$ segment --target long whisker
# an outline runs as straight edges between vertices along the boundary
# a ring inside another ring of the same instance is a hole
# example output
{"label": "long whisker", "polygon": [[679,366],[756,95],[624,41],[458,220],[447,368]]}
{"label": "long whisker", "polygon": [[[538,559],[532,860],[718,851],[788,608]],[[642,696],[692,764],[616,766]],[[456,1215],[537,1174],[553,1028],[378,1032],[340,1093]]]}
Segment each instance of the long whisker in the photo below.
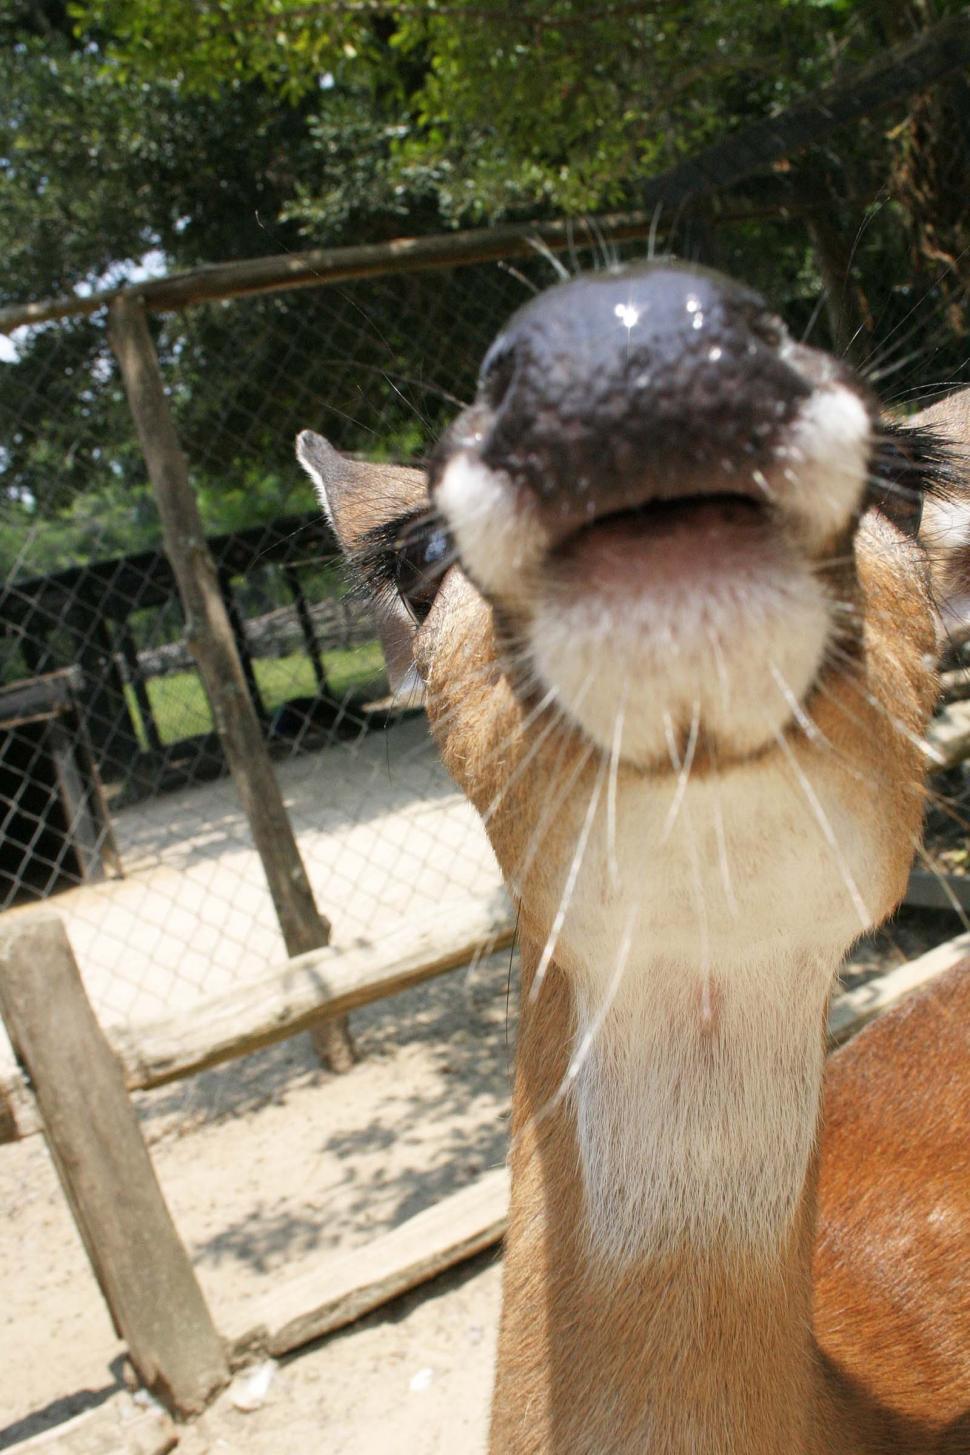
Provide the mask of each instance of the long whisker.
{"label": "long whisker", "polygon": [[[501,804],[510,788],[534,760],[551,733],[562,720],[562,716],[553,715],[549,723],[537,734],[529,748],[488,805],[482,815],[483,823],[488,824]],[[543,711],[556,700],[556,689],[549,689],[539,706]],[[530,716],[532,722],[539,716],[538,707],[534,714]]]}
{"label": "long whisker", "polygon": [[672,719],[668,710],[664,712],[664,728],[668,751],[672,765],[678,776],[675,792],[662,829],[659,842],[661,846],[666,844],[673,830],[685,796],[699,734],[700,720],[700,702],[695,699],[692,709],[692,715],[688,738],[682,764],[677,748]]}
{"label": "long whisker", "polygon": [[[942,766],[944,761],[938,751],[923,737],[917,734],[903,721],[890,711],[888,707],[856,680],[852,680],[850,685],[865,702],[884,717],[898,733],[918,749],[929,762]],[[837,659],[840,657],[847,663],[857,667],[857,663],[834,642],[829,642],[828,649]]]}
{"label": "long whisker", "polygon": [[607,858],[610,883],[615,890],[619,884],[619,867],[617,859],[617,795],[619,763],[621,755],[624,719],[627,697],[626,690],[615,715],[609,762],[609,773],[607,797]]}
{"label": "long whisker", "polygon": [[534,1003],[540,993],[573,897],[598,807],[608,766],[608,759],[604,758],[592,789],[589,802],[557,910],[534,975],[529,995],[530,1003]]}
{"label": "long whisker", "polygon": [[863,932],[870,928],[872,921],[824,808],[807,776],[804,772],[782,730],[775,730],[774,738],[796,777],[804,795],[834,856]]}
{"label": "long whisker", "polygon": [[729,911],[734,919],[738,918],[740,912],[731,876],[724,819],[720,777],[718,777],[716,790],[713,800],[713,816],[720,875],[725,898]]}
{"label": "long whisker", "polygon": [[[593,743],[589,742],[557,788],[550,794],[543,811],[539,816],[525,853],[519,863],[515,877],[519,884],[524,884],[536,855],[544,839],[545,833],[589,763],[596,750]],[[565,746],[556,766],[561,762]]]}
{"label": "long whisker", "polygon": [[589,1057],[599,1033],[614,1003],[624,977],[633,943],[634,933],[638,916],[638,907],[634,907],[631,911],[622,936],[616,963],[599,1007],[583,1034],[579,1039],[569,1062],[559,1090],[556,1095],[559,1100],[575,1081]]}

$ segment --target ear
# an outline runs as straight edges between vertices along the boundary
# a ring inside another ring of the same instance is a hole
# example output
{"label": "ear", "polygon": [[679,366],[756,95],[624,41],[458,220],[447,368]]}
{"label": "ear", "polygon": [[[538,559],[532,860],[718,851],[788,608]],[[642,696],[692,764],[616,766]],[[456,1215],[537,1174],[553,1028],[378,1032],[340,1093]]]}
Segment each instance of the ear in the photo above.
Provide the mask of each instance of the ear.
{"label": "ear", "polygon": [[[298,460],[315,484],[317,495],[345,555],[354,557],[368,533],[396,518],[418,510],[428,498],[424,473],[404,467],[355,461],[340,454],[325,438],[307,429],[298,436],[295,447]],[[417,625],[399,597],[385,590],[375,597],[376,622],[392,693],[410,706],[420,704],[424,687],[413,664],[413,643]]]}
{"label": "ear", "polygon": [[970,637],[970,389],[965,389],[940,400],[907,422],[907,426],[924,432],[933,444],[936,458],[926,467],[940,480],[939,492],[931,491],[925,499],[919,537],[927,555],[933,594],[940,615],[941,643],[958,643]]}

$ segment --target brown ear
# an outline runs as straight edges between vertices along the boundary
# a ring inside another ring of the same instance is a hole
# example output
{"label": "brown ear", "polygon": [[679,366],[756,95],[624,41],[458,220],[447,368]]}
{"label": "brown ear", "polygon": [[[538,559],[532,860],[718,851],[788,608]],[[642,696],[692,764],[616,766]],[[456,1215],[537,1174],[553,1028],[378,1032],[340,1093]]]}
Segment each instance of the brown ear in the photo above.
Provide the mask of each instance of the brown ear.
{"label": "brown ear", "polygon": [[956,643],[970,637],[970,389],[964,389],[938,401],[908,421],[909,426],[930,431],[949,451],[946,487],[939,496],[929,495],[925,501],[920,536],[928,557],[933,594],[940,614],[942,639]]}
{"label": "brown ear", "polygon": [[[420,508],[428,498],[424,473],[406,467],[355,461],[340,454],[325,438],[306,429],[296,438],[296,457],[314,482],[320,502],[346,555],[354,554],[367,533],[389,520]],[[417,623],[401,601],[384,593],[376,603],[377,627],[392,692],[412,704],[419,702],[424,691],[413,664],[413,642]]]}

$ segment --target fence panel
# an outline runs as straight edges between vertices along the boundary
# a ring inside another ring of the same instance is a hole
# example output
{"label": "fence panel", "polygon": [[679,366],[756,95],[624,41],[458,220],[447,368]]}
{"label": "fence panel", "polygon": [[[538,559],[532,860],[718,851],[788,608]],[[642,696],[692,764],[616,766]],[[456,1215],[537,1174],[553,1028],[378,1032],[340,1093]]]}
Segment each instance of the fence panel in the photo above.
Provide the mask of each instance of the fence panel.
{"label": "fence panel", "polygon": [[[20,330],[0,371],[0,431],[10,443],[0,457],[0,805],[6,828],[0,859],[0,907],[14,909],[55,895],[96,1012],[106,1026],[130,1033],[149,1022],[172,1022],[263,978],[287,956],[248,823],[234,796],[198,670],[189,651],[174,576],[102,314]],[[295,434],[309,426],[358,456],[420,463],[456,409],[472,397],[480,359],[507,315],[555,275],[550,259],[538,255],[512,264],[475,264],[427,272],[404,271],[316,288],[204,303],[151,320],[160,364],[245,675],[319,910],[332,921],[335,952],[365,945],[411,946],[439,920],[463,943],[502,912],[505,891],[480,826],[437,762],[421,711],[391,700],[372,615],[348,590],[334,540],[292,452]],[[14,1073],[8,1048],[0,1048],[0,1082]]]}

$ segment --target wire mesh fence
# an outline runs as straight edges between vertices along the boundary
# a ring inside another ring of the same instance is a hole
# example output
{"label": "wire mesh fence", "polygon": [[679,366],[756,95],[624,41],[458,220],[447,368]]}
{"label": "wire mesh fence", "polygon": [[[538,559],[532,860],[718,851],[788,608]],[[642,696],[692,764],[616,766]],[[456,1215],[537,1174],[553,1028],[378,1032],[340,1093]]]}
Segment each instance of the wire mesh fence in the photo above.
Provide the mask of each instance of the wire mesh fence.
{"label": "wire mesh fence", "polygon": [[[0,908],[12,912],[56,896],[96,1012],[109,1027],[182,1014],[265,974],[287,956],[250,828],[229,779],[204,688],[189,648],[175,580],[103,318],[96,316],[20,330],[0,370],[0,842]],[[391,699],[374,622],[366,603],[349,596],[335,541],[293,456],[293,436],[307,426],[327,435],[340,449],[373,459],[419,463],[456,408],[472,396],[481,356],[508,314],[554,275],[549,261],[389,273],[350,283],[201,304],[152,321],[158,354],[246,680],[319,909],[332,922],[334,946],[386,943],[460,905],[497,907],[504,902],[500,878],[480,826],[437,762],[420,709]]]}

